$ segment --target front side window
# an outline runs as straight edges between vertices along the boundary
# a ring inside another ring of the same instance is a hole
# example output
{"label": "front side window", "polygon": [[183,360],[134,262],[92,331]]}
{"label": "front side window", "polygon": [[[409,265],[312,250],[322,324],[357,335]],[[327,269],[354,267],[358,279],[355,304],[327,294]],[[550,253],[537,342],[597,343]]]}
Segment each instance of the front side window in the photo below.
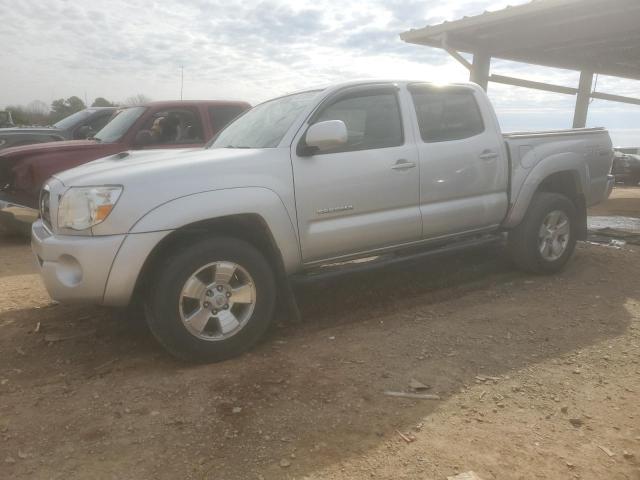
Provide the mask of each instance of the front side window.
{"label": "front side window", "polygon": [[420,132],[423,141],[429,143],[457,140],[473,137],[485,131],[482,117],[472,91],[464,88],[450,87],[411,86],[410,89],[417,115]]}
{"label": "front side window", "polygon": [[340,97],[321,111],[314,119],[313,123],[332,120],[340,120],[344,122],[347,128],[348,135],[347,144],[337,149],[323,152],[324,153],[331,153],[385,148],[399,146],[404,143],[400,109],[395,92],[374,92],[368,91],[348,94]]}
{"label": "front side window", "polygon": [[199,115],[195,110],[182,108],[180,109],[168,109],[154,113],[145,123],[139,131],[144,133],[146,139],[144,146],[163,145],[183,145],[203,143],[204,141],[203,131]]}

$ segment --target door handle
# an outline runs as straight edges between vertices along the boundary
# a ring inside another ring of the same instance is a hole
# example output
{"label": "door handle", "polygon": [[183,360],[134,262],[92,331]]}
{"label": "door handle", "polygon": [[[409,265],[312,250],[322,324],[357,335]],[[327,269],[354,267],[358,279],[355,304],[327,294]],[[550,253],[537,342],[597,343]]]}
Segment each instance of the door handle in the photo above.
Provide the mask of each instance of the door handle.
{"label": "door handle", "polygon": [[498,157],[498,153],[488,150],[484,150],[479,156],[480,159],[485,160],[490,160],[494,159]]}
{"label": "door handle", "polygon": [[416,167],[416,163],[407,161],[406,159],[399,159],[395,164],[395,165],[391,167],[394,170],[398,170],[402,171],[410,169]]}

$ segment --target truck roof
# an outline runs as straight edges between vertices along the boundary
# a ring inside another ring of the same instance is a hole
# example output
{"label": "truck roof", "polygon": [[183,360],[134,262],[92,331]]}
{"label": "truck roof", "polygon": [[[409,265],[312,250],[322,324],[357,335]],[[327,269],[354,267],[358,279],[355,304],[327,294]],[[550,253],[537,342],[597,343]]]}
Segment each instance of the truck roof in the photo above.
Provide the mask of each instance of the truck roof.
{"label": "truck roof", "polygon": [[193,106],[206,105],[211,106],[234,105],[250,105],[244,101],[213,100],[166,100],[164,101],[156,101],[148,102],[139,106],[152,107],[160,107],[158,108],[167,107],[175,107],[176,105]]}

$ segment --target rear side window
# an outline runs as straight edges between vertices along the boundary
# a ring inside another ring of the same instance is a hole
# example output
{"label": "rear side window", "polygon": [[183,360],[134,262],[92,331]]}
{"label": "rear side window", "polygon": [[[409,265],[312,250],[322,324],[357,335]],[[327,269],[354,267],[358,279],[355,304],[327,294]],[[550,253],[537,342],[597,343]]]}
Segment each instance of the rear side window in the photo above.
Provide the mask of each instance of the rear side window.
{"label": "rear side window", "polygon": [[238,105],[219,105],[221,106],[209,107],[208,111],[212,128],[214,134],[221,130],[235,118],[247,109],[246,107]]}
{"label": "rear side window", "polygon": [[431,143],[464,139],[480,134],[484,131],[483,119],[472,91],[461,88],[437,88],[417,86],[412,86],[410,90],[416,110],[421,137],[424,142]]}
{"label": "rear side window", "polygon": [[395,92],[359,92],[341,97],[321,111],[313,123],[331,120],[341,120],[345,123],[348,133],[347,145],[333,151],[322,153],[335,153],[339,151],[351,151],[386,148],[403,145],[403,135],[400,110]]}

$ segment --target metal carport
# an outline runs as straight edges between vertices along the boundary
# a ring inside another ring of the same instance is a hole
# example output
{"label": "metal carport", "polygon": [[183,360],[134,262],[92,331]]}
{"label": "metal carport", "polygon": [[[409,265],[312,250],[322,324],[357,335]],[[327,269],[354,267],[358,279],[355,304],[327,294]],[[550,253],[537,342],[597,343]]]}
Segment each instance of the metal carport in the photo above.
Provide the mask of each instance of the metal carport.
{"label": "metal carport", "polygon": [[[404,32],[399,35],[406,42],[444,49],[470,71],[470,80],[476,82],[486,90],[489,82],[493,82],[566,94],[577,95],[573,123],[574,128],[585,127],[590,102],[592,98],[640,105],[640,99],[600,92],[592,91],[594,75],[599,74],[640,80],[640,0],[534,0],[530,3],[453,21]],[[490,68],[491,58],[496,58],[532,64],[580,71],[579,85],[575,88],[492,74]],[[459,52],[472,53],[472,62],[467,61]]]}

